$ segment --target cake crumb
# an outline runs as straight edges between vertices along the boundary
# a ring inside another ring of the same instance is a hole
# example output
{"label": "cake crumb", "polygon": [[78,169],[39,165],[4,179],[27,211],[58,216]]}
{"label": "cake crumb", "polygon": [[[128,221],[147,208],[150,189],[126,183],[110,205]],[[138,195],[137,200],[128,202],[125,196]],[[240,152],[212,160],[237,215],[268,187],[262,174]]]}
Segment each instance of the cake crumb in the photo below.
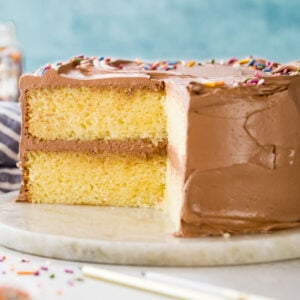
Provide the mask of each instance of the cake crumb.
{"label": "cake crumb", "polygon": [[223,237],[226,239],[230,238],[231,234],[227,232],[225,232],[224,234],[223,232]]}

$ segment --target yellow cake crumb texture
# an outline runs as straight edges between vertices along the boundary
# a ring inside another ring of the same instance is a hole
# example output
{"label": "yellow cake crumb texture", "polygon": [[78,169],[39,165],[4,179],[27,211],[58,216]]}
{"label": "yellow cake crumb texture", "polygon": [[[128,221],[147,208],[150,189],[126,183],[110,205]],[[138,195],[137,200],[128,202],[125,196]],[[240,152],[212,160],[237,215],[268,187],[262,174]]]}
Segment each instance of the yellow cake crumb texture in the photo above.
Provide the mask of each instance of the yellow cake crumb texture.
{"label": "yellow cake crumb texture", "polygon": [[163,107],[165,99],[165,92],[161,90],[137,89],[113,88],[106,87],[100,89],[88,87],[59,87],[48,89],[46,88],[30,89],[26,93],[28,132],[35,137],[45,140],[80,140],[115,139],[119,140],[134,139],[150,139],[154,142],[161,141],[167,138],[166,127],[166,118]]}
{"label": "yellow cake crumb texture", "polygon": [[25,178],[28,200],[34,203],[51,203],[74,204],[102,205],[117,206],[142,207],[159,207],[165,196],[166,159],[166,155],[155,155],[151,158],[144,158],[128,155],[102,154],[92,154],[77,152],[53,152],[31,151],[26,153],[25,162],[26,178]]}

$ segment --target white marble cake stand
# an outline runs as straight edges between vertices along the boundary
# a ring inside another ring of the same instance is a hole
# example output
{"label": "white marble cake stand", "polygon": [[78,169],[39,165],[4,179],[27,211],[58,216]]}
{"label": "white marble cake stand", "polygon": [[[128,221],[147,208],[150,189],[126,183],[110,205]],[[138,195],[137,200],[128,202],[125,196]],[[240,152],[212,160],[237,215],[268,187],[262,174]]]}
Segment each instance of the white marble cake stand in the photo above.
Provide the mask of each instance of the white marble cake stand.
{"label": "white marble cake stand", "polygon": [[0,196],[0,244],[9,248],[32,254],[61,259],[92,262],[120,264],[164,266],[196,266],[244,264],[299,258],[300,254],[300,230],[289,230],[276,233],[255,235],[245,237],[193,238],[195,239],[177,238],[172,236],[165,214],[161,211],[149,209],[96,207],[86,206],[42,205],[15,202],[16,193],[9,193]]}

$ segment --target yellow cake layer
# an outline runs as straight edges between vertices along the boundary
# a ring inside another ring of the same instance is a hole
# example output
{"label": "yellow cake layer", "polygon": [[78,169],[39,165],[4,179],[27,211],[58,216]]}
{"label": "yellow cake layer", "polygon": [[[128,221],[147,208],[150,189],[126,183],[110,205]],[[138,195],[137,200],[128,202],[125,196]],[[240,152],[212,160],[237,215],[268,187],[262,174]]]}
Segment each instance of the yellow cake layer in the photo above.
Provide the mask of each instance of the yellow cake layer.
{"label": "yellow cake layer", "polygon": [[156,155],[148,159],[128,155],[98,154],[91,154],[76,152],[50,152],[32,151],[26,153],[25,160],[25,180],[28,200],[34,203],[51,203],[74,204],[104,205],[115,206],[144,207],[159,207],[164,198],[165,190],[166,164],[166,156]]}
{"label": "yellow cake layer", "polygon": [[166,139],[166,117],[163,109],[164,95],[164,91],[160,90],[157,91],[146,89],[105,88],[99,89],[88,87],[62,87],[49,89],[44,88],[27,90],[26,94],[28,130],[30,134],[41,139],[48,140],[55,140],[59,139],[68,140],[82,140],[115,139],[119,140],[130,139],[142,139],[149,138],[154,142]]}

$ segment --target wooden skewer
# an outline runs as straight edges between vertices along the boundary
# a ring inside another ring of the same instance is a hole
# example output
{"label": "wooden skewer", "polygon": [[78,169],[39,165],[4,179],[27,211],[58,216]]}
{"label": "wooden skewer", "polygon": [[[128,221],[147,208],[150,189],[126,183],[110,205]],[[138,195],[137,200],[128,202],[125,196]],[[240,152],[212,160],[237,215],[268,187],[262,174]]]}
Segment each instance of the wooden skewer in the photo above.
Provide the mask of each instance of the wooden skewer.
{"label": "wooden skewer", "polygon": [[[158,273],[143,272],[145,278],[134,276],[108,270],[87,266],[83,266],[82,271],[83,275],[94,278],[123,285],[129,287],[174,298],[178,299],[193,300],[205,299],[210,300],[240,299],[247,300],[266,300],[268,299],[260,296],[250,295],[231,290],[231,294],[224,294],[222,288],[211,286],[209,288],[205,285],[194,283],[192,283],[198,285],[197,289],[180,285],[175,282],[181,282],[179,278],[174,281],[174,277],[170,282],[170,277],[162,275],[164,280],[160,276],[154,275]],[[148,277],[150,279],[144,279]],[[156,278],[158,280],[152,280]]]}

